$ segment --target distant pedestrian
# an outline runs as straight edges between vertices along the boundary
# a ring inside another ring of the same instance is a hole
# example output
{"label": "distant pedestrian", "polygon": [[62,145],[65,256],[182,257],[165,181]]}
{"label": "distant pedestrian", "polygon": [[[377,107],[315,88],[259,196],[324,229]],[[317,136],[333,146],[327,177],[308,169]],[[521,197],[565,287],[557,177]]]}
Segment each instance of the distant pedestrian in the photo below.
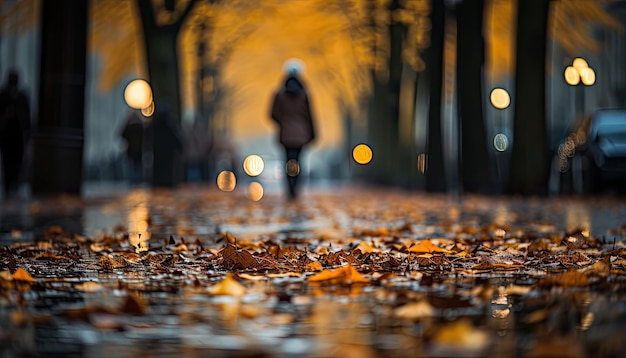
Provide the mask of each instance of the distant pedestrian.
{"label": "distant pedestrian", "polygon": [[315,138],[314,120],[312,114],[309,95],[300,77],[302,66],[297,62],[292,61],[285,64],[286,76],[283,85],[275,93],[271,110],[271,118],[279,125],[279,133],[278,137],[280,144],[284,147],[286,156],[286,172],[289,199],[295,199],[298,194],[298,178],[301,171],[300,156],[302,149]]}
{"label": "distant pedestrian", "polygon": [[16,194],[19,187],[26,149],[30,139],[31,122],[30,115],[29,101],[26,94],[18,88],[19,77],[16,71],[10,71],[7,77],[7,84],[0,92],[0,150],[2,155],[3,175],[3,187],[4,193],[8,196]]}
{"label": "distant pedestrian", "polygon": [[144,144],[144,124],[138,112],[136,111],[131,111],[127,117],[121,132],[120,133],[120,137],[126,142],[126,148],[125,152],[130,168],[130,179],[132,184],[140,184],[143,180],[143,162],[142,160],[144,152],[143,148]]}

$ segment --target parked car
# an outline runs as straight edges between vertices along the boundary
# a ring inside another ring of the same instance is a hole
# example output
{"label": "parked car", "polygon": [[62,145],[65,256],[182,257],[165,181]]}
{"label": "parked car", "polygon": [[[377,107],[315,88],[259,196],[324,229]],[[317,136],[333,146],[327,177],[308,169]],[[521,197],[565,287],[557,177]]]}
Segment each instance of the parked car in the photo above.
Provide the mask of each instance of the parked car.
{"label": "parked car", "polygon": [[607,190],[626,191],[626,108],[599,109],[589,117],[585,117],[577,122],[569,135],[560,142],[553,159],[553,168],[551,182],[551,187],[559,192],[566,192],[571,191],[579,193],[599,192]]}

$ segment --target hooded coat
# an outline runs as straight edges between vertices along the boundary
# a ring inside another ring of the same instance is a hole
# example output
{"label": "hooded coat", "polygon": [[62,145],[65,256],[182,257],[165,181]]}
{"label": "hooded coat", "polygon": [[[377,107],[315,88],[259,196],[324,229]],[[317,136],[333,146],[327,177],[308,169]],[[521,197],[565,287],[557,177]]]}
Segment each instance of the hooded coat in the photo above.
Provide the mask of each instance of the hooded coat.
{"label": "hooded coat", "polygon": [[279,142],[284,146],[288,148],[299,148],[311,142],[315,137],[315,133],[308,95],[299,79],[294,76],[289,76],[286,80],[284,86],[275,93],[271,114],[271,118],[279,124]]}

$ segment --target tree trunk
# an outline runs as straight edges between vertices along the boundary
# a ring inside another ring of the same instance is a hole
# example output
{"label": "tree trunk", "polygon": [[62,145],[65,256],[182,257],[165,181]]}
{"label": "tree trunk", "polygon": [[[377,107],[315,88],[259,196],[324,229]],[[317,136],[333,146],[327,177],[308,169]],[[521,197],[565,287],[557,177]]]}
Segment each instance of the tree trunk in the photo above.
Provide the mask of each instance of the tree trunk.
{"label": "tree trunk", "polygon": [[181,116],[179,73],[178,55],[177,48],[177,39],[178,33],[173,32],[168,28],[157,28],[150,30],[146,30],[146,53],[149,79],[153,92],[153,97],[156,106],[167,104],[171,113],[180,120]]}
{"label": "tree trunk", "polygon": [[39,194],[69,193],[80,194],[82,178],[84,134],[84,103],[86,75],[86,65],[88,2],[67,0],[45,0],[42,4],[40,88],[37,132],[34,138],[34,150],[32,184],[32,193]]}
{"label": "tree trunk", "polygon": [[443,151],[441,120],[442,88],[443,64],[444,34],[444,27],[445,11],[443,1],[433,1],[431,13],[431,45],[425,54],[427,65],[425,75],[429,81],[430,93],[428,112],[427,156],[426,171],[426,190],[430,192],[442,192],[446,190]]}
{"label": "tree trunk", "polygon": [[457,69],[459,112],[459,116],[461,123],[461,156],[460,160],[461,172],[461,181],[463,190],[471,192],[489,192],[493,186],[493,177],[487,145],[483,105],[483,75],[484,55],[483,24],[484,0],[464,0],[457,6]]}
{"label": "tree trunk", "polygon": [[537,194],[547,194],[547,188],[549,172],[545,109],[546,85],[545,74],[547,39],[547,27],[549,11],[549,0],[519,0],[518,4],[517,19],[517,45],[516,49],[514,129],[514,136],[510,167],[509,184],[509,192],[526,195]]}
{"label": "tree trunk", "polygon": [[145,51],[147,63],[149,81],[151,85],[153,93],[153,98],[156,107],[161,106],[165,104],[169,107],[169,111],[180,120],[181,116],[180,102],[180,94],[179,73],[177,39],[180,27],[176,24],[160,25],[156,23],[154,10],[150,0],[138,0],[144,37]]}

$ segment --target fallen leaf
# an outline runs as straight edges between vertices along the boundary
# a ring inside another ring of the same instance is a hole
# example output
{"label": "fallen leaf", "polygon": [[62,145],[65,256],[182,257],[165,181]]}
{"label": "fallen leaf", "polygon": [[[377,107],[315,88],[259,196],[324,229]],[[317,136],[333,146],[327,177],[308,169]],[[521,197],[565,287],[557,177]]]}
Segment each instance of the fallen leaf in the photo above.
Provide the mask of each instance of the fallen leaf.
{"label": "fallen leaf", "polygon": [[408,249],[409,252],[426,254],[424,253],[443,252],[445,251],[445,250],[433,244],[431,240],[426,239],[421,241],[417,244],[412,246]]}
{"label": "fallen leaf", "polygon": [[357,283],[367,283],[370,281],[361,275],[352,265],[348,265],[335,270],[325,270],[308,278],[309,282],[321,282],[338,283],[346,285]]}
{"label": "fallen leaf", "polygon": [[364,241],[361,241],[357,247],[354,249],[357,249],[361,251],[361,253],[369,253],[373,252],[373,247],[368,243]]}
{"label": "fallen leaf", "polygon": [[258,265],[257,261],[251,253],[244,249],[237,249],[235,245],[228,244],[218,253],[222,260],[221,264],[226,267],[232,270],[237,269],[249,269],[254,268]]}
{"label": "fallen leaf", "polygon": [[593,276],[608,277],[611,271],[611,266],[610,257],[608,256],[600,260],[599,260],[590,266],[581,270],[589,276]]}
{"label": "fallen leaf", "polygon": [[12,276],[14,280],[19,281],[34,282],[34,280],[30,274],[22,268],[18,268],[13,274]]}
{"label": "fallen leaf", "polygon": [[224,279],[218,283],[214,285],[209,289],[209,293],[213,295],[243,296],[246,292],[246,288],[244,286],[234,279],[232,274],[228,273]]}
{"label": "fallen leaf", "polygon": [[322,266],[321,263],[317,261],[314,261],[306,265],[306,269],[312,271],[320,271],[322,270]]}

